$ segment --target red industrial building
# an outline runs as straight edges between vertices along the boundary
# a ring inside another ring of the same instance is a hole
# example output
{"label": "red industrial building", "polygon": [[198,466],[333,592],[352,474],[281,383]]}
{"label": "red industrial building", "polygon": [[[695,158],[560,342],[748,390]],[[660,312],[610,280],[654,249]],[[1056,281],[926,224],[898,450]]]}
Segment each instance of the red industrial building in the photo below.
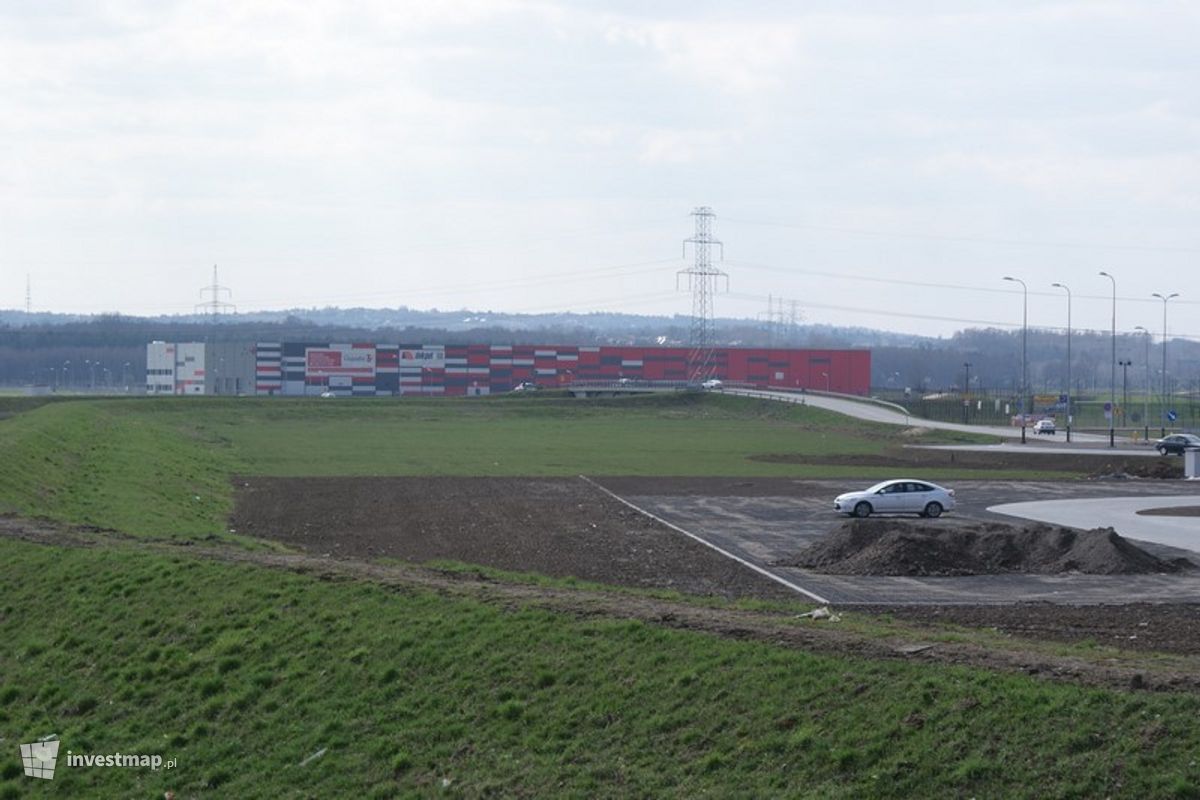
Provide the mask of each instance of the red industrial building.
{"label": "red industrial building", "polygon": [[[545,387],[562,387],[578,381],[616,381],[622,379],[658,382],[685,382],[688,377],[689,349],[676,347],[520,345],[411,345],[368,343],[260,343],[256,345],[256,390],[259,395],[311,395],[329,392],[351,396],[432,395],[459,396],[506,392],[525,382]],[[761,387],[802,388],[863,395],[869,392],[870,352],[866,350],[823,350],[766,348],[714,348],[707,375],[728,382]]]}

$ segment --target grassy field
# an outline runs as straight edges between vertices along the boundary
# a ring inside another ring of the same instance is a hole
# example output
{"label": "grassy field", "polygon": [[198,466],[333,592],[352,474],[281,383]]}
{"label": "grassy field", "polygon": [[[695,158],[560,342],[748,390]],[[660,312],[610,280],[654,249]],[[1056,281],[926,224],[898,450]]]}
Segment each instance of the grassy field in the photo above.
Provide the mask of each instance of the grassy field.
{"label": "grassy field", "polygon": [[[865,479],[891,476],[893,468],[836,466],[821,463],[827,455],[872,455],[905,443],[945,440],[937,431],[923,439],[903,436],[898,428],[859,421],[811,407],[708,395],[585,402],[557,397],[468,400],[319,400],[297,401],[204,398],[103,400],[35,404],[0,423],[0,509],[108,527],[143,536],[221,536],[232,501],[232,475],[517,475],[526,476],[619,475],[852,477]],[[986,476],[998,478],[1043,476],[1033,471],[979,471],[942,469],[913,470],[929,480]],[[811,463],[785,464],[753,460],[751,456],[780,453],[811,457]]]}
{"label": "grassy field", "polygon": [[740,642],[620,620],[588,619],[354,582],[325,582],[284,572],[148,553],[130,546],[66,549],[0,541],[0,574],[4,587],[0,631],[0,733],[6,745],[53,733],[74,753],[144,753],[178,759],[175,771],[61,768],[52,784],[25,779],[13,759],[2,759],[0,798],[160,796],[170,789],[179,797],[611,796],[818,797],[1195,797],[1199,787],[1200,697],[1116,693],[959,668],[819,656],[762,643]]}

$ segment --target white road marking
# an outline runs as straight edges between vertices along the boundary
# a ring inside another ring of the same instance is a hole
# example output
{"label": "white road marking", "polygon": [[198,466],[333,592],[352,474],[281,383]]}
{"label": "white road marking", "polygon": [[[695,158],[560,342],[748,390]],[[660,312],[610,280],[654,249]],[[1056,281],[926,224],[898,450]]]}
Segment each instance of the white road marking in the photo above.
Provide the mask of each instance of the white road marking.
{"label": "white road marking", "polygon": [[634,504],[614,493],[586,476],[580,475],[581,479],[635,511],[664,525],[671,529],[683,534],[705,546],[796,592],[804,595],[824,605],[829,605],[828,600],[738,556],[729,552],[697,535]]}

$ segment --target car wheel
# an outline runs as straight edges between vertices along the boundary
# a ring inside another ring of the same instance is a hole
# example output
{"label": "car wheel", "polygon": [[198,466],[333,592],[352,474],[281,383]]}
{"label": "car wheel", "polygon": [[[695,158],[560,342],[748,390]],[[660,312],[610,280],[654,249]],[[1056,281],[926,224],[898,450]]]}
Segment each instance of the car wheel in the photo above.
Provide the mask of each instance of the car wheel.
{"label": "car wheel", "polygon": [[860,518],[867,518],[872,512],[872,507],[867,501],[861,501],[854,506],[854,516]]}
{"label": "car wheel", "polygon": [[927,504],[922,515],[931,518],[937,518],[943,513],[943,507],[938,502],[932,502]]}
{"label": "car wheel", "polygon": [[1160,446],[1160,447],[1156,448],[1161,456],[1165,456],[1166,454],[1166,448]]}

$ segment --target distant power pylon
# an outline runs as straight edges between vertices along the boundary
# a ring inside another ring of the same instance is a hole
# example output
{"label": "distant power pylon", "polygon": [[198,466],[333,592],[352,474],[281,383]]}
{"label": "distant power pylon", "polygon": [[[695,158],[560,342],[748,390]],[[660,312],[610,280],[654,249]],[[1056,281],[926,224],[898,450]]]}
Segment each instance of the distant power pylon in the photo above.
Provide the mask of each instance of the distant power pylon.
{"label": "distant power pylon", "polygon": [[[767,340],[767,346],[772,347],[776,345],[776,337],[784,332],[787,321],[787,315],[784,310],[784,298],[776,298],[772,295],[768,295],[768,308],[765,313]],[[795,312],[796,301],[792,301],[793,316]],[[760,318],[764,315],[760,313]]]}
{"label": "distant power pylon", "polygon": [[236,313],[236,306],[229,302],[222,301],[222,295],[232,300],[232,293],[231,289],[219,285],[217,266],[214,264],[212,285],[201,288],[200,292],[202,299],[206,293],[211,293],[210,299],[195,306],[197,310],[203,310],[213,316],[226,312]]}
{"label": "distant power pylon", "polygon": [[717,280],[724,279],[728,291],[728,275],[712,265],[711,250],[714,245],[719,248],[723,260],[723,243],[713,237],[712,230],[714,213],[710,207],[698,207],[691,213],[695,220],[695,232],[692,238],[684,240],[684,255],[688,242],[693,245],[694,260],[693,267],[677,272],[677,290],[682,276],[686,276],[687,285],[692,294],[693,304],[689,340],[688,379],[692,382],[703,381],[712,375],[712,351],[714,342],[712,297],[717,289]]}

